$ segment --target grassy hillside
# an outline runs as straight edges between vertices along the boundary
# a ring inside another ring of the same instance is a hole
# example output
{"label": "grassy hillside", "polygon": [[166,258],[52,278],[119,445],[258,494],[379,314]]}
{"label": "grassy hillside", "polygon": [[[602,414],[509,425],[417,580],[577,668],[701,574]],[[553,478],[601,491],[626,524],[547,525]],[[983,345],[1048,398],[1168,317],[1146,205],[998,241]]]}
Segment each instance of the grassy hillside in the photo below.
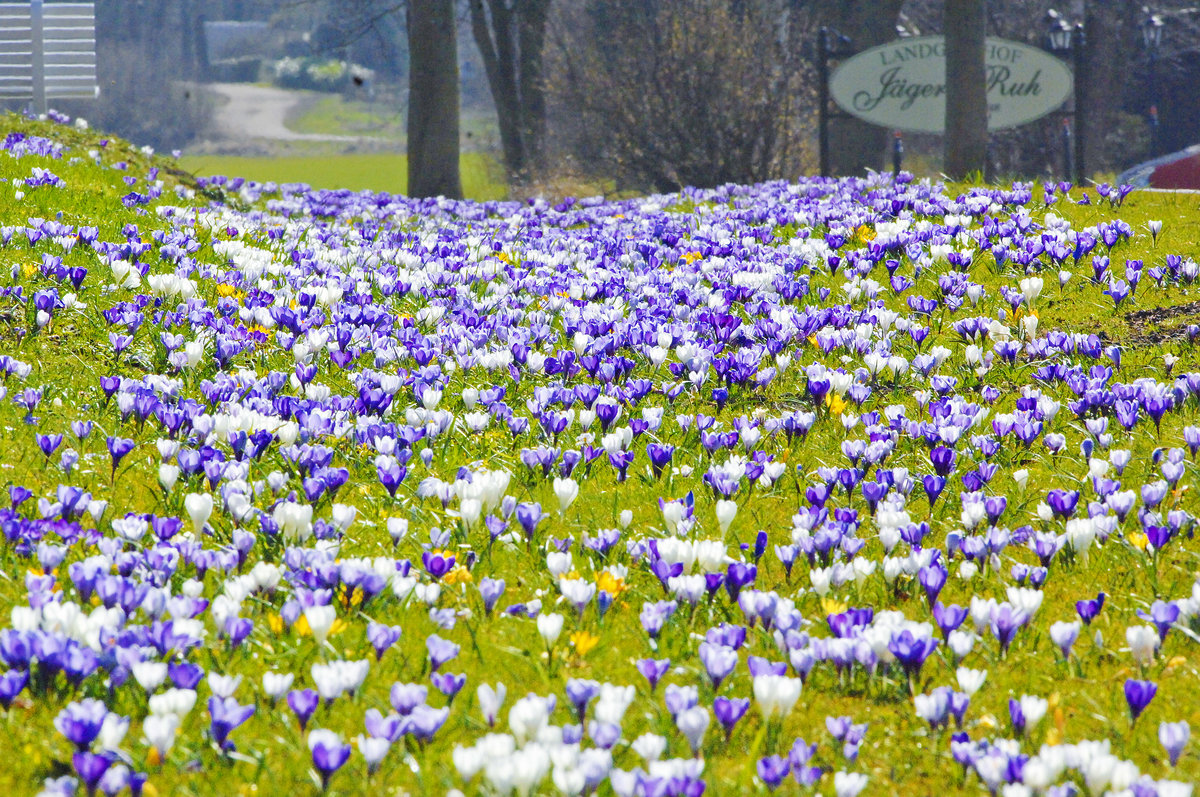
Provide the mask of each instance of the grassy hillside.
{"label": "grassy hillside", "polygon": [[[432,793],[823,794],[1041,793],[1180,792],[1200,777],[1200,758],[1177,722],[1200,723],[1200,605],[1195,452],[1200,449],[1200,210],[1194,197],[1051,185],[951,186],[879,178],[734,187],[614,201],[448,203],[205,178],[97,132],[7,116],[0,160],[0,460],[10,501],[0,512],[0,749],[9,754],[0,784],[16,794],[137,791],[145,794]],[[315,188],[387,187],[383,160],[293,164]],[[288,183],[282,164],[204,161],[199,170]]]}

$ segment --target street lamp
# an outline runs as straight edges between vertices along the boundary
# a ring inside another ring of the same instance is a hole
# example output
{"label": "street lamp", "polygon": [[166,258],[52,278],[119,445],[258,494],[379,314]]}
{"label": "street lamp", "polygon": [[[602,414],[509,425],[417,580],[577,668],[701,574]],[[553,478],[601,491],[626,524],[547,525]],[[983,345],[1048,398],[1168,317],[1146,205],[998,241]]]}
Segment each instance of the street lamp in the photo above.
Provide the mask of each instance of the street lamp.
{"label": "street lamp", "polygon": [[1067,52],[1071,46],[1073,26],[1056,10],[1051,7],[1046,14],[1047,24],[1047,40],[1049,48],[1052,52],[1061,53]]}
{"label": "street lamp", "polygon": [[1160,154],[1161,144],[1158,109],[1157,61],[1164,28],[1164,19],[1161,15],[1149,13],[1149,9],[1143,6],[1143,12],[1147,15],[1141,24],[1142,42],[1148,58],[1149,95],[1150,102],[1147,115],[1151,136],[1151,154],[1154,158]]}
{"label": "street lamp", "polygon": [[1143,43],[1147,51],[1152,53],[1158,50],[1161,43],[1164,21],[1161,15],[1153,14],[1146,18],[1141,25],[1141,30],[1143,39]]}
{"label": "street lamp", "polygon": [[1067,114],[1073,117],[1075,130],[1073,140],[1070,122],[1064,117],[1062,137],[1064,171],[1069,178],[1073,174],[1076,183],[1082,185],[1086,174],[1084,161],[1085,151],[1085,117],[1084,113],[1086,93],[1085,56],[1085,35],[1082,23],[1074,24],[1058,11],[1052,8],[1046,12],[1046,38],[1048,49],[1061,56],[1070,55],[1073,66],[1073,109]]}

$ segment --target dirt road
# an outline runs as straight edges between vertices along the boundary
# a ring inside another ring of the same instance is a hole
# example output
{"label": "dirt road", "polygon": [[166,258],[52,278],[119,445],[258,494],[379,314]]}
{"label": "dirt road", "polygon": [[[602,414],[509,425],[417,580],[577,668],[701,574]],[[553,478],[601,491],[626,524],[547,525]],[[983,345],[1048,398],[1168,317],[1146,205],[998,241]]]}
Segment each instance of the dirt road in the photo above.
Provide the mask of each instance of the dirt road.
{"label": "dirt road", "polygon": [[249,84],[227,83],[212,83],[207,87],[225,100],[215,111],[213,125],[215,135],[231,144],[245,143],[253,139],[280,141],[356,142],[364,139],[354,136],[338,136],[298,133],[286,127],[285,120],[290,112],[303,102],[305,97],[302,93]]}

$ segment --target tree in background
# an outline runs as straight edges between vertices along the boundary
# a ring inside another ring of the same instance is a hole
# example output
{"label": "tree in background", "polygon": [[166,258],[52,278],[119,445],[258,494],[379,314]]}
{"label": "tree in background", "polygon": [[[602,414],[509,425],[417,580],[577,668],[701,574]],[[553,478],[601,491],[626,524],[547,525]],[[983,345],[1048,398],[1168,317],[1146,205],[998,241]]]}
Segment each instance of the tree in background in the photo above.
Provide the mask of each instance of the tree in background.
{"label": "tree in background", "polygon": [[205,91],[179,81],[193,77],[188,60],[197,56],[187,47],[194,10],[183,0],[98,0],[95,5],[97,74],[101,94],[97,100],[56,101],[54,106],[74,116],[83,116],[96,126],[141,144],[148,144],[162,150],[182,148],[196,138],[208,124],[214,104]]}
{"label": "tree in background", "polygon": [[454,4],[453,0],[410,0],[408,11],[409,53],[409,103],[407,125],[408,153],[408,195],[416,197],[444,196],[454,198],[462,198],[459,163],[459,79]]}
{"label": "tree in background", "polygon": [[561,3],[552,28],[554,66],[547,71],[549,84],[563,111],[554,118],[576,159],[627,187],[669,191],[688,185],[705,186],[794,176],[800,169],[806,141],[811,138],[811,83],[804,79],[805,64],[800,59],[801,29],[792,0],[577,0]]}
{"label": "tree in background", "polygon": [[309,44],[313,54],[340,57],[372,69],[384,80],[401,81],[406,78],[408,57],[407,49],[407,32],[404,27],[404,13],[407,6],[406,0],[336,0],[321,3],[321,18],[310,34]]}
{"label": "tree in background", "polygon": [[945,0],[944,15],[946,79],[946,111],[944,135],[945,158],[944,171],[953,179],[962,179],[974,172],[983,174],[986,168],[988,143],[985,48],[986,24],[984,0]]}
{"label": "tree in background", "polygon": [[497,115],[503,156],[510,181],[524,181],[542,168],[546,126],[546,107],[543,60],[551,0],[469,0],[473,36],[481,53]]}

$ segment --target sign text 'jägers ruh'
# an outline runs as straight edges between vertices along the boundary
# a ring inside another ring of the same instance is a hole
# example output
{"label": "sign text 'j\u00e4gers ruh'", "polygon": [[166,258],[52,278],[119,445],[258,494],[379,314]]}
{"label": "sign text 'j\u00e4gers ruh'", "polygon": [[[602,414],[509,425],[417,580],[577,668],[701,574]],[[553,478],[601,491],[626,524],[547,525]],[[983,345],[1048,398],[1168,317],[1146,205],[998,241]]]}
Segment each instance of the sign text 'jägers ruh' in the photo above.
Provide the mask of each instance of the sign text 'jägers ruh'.
{"label": "sign text 'j\u00e4gers ruh'", "polygon": [[[904,131],[943,133],[945,117],[945,79],[946,67],[944,37],[931,36],[899,40],[864,51],[845,61],[834,71],[830,83],[830,93],[838,105],[847,112],[870,123]],[[1072,92],[1072,73],[1063,62],[1042,50],[1022,43],[988,37],[986,41],[988,128],[994,130],[1014,127],[1037,119],[1060,108]]]}

